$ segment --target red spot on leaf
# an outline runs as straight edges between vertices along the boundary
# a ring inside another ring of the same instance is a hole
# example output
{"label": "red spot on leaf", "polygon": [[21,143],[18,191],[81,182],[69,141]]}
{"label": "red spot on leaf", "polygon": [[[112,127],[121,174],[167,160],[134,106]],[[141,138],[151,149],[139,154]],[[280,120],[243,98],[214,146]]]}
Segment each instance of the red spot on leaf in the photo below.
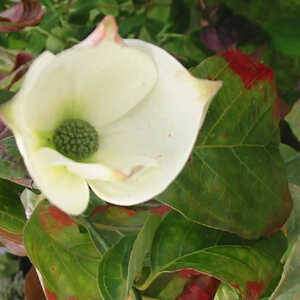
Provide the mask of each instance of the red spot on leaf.
{"label": "red spot on leaf", "polygon": [[56,207],[52,206],[51,205],[48,209],[49,213],[52,218],[63,226],[70,226],[76,223],[75,222],[75,221],[65,213]]}
{"label": "red spot on leaf", "polygon": [[135,211],[130,209],[124,208],[122,208],[124,212],[128,214],[130,216],[134,216],[138,213]]}
{"label": "red spot on leaf", "polygon": [[13,5],[4,11],[0,12],[0,32],[11,32],[18,31],[28,26],[32,26],[37,24],[41,22],[44,17],[45,13],[40,3],[36,0],[23,0]]}
{"label": "red spot on leaf", "polygon": [[263,293],[265,289],[265,285],[264,281],[258,282],[250,281],[248,282],[247,283],[247,295],[246,299],[249,300],[255,300],[259,299],[259,298]]}
{"label": "red spot on leaf", "polygon": [[74,296],[69,296],[69,300],[77,300],[79,299]]}
{"label": "red spot on leaf", "polygon": [[232,283],[231,282],[231,286],[239,290],[240,290],[240,288],[238,284]]}
{"label": "red spot on leaf", "polygon": [[57,297],[55,293],[50,291],[46,289],[45,291],[47,298],[47,300],[57,300]]}
{"label": "red spot on leaf", "polygon": [[222,54],[223,58],[229,63],[231,70],[239,75],[243,81],[246,88],[249,89],[260,81],[269,80],[267,81],[273,82],[274,73],[272,69],[252,58],[247,54],[241,52],[237,50],[228,50]]}
{"label": "red spot on leaf", "polygon": [[96,206],[93,210],[89,217],[92,217],[99,213],[100,213],[107,210],[109,207],[109,205],[105,206],[101,206],[103,205],[99,206]]}
{"label": "red spot on leaf", "polygon": [[219,286],[220,282],[220,281],[214,278],[207,275],[199,273],[197,271],[198,275],[191,275],[191,277],[188,281],[183,291],[176,299],[177,300],[213,300]]}
{"label": "red spot on leaf", "polygon": [[163,205],[159,207],[151,210],[152,214],[156,214],[157,215],[162,216],[168,212],[172,210],[172,208],[168,206],[164,205]]}

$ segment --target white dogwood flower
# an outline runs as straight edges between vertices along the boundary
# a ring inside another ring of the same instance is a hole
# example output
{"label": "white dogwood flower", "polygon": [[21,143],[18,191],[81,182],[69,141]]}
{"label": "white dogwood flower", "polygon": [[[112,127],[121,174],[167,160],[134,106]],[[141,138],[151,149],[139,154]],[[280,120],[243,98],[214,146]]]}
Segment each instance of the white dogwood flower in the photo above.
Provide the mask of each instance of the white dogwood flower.
{"label": "white dogwood flower", "polygon": [[36,59],[27,73],[22,87],[13,99],[0,108],[2,117],[14,133],[18,146],[29,172],[36,184],[49,201],[66,212],[73,215],[81,214],[87,207],[89,200],[89,187],[103,200],[116,205],[134,205],[148,200],[163,192],[181,171],[189,157],[211,100],[221,86],[220,82],[204,80],[193,77],[177,60],[161,48],[137,39],[121,39],[118,34],[118,29],[113,17],[107,16],[88,38],[76,46],[57,55],[45,52]]}

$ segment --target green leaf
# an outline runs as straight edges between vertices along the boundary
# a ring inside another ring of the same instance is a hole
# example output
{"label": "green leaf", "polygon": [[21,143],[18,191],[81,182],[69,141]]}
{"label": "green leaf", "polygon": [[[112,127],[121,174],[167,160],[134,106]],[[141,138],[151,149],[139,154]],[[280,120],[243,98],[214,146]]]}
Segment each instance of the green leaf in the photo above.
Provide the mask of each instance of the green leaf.
{"label": "green leaf", "polygon": [[[170,34],[166,33],[159,36],[164,40],[160,42],[160,46],[178,59],[181,60],[184,65],[194,65],[200,62],[208,56],[201,47],[200,42],[194,39],[193,39],[192,35],[176,34]],[[192,64],[188,61],[196,62]]]}
{"label": "green leaf", "polygon": [[266,29],[271,36],[274,47],[280,51],[290,56],[299,57],[300,55],[300,42],[299,38],[300,32],[300,23],[299,19],[293,19],[289,16],[287,17],[277,18],[271,22],[266,26]]}
{"label": "green leaf", "polygon": [[143,15],[134,15],[120,20],[119,25],[119,31],[121,36],[124,37],[129,35],[130,34],[135,34],[145,22],[145,16]]}
{"label": "green leaf", "polygon": [[47,50],[49,50],[54,53],[58,53],[65,49],[65,45],[63,41],[57,37],[53,35],[49,35],[47,40],[46,42],[46,46]]}
{"label": "green leaf", "polygon": [[120,240],[115,246],[106,252],[99,266],[99,288],[101,292],[103,299],[108,300],[125,300],[128,296],[127,284],[128,272],[128,267],[130,258],[130,254],[136,237],[135,235],[129,235]]}
{"label": "green leaf", "polygon": [[289,255],[287,260],[285,264],[281,280],[279,284],[274,292],[270,298],[270,300],[283,300],[298,299],[300,294],[300,285],[299,281],[300,275],[300,187],[296,185],[290,185],[290,187],[294,201],[294,210],[292,214],[287,223],[288,238],[290,243]]}
{"label": "green leaf", "polygon": [[288,182],[292,184],[295,184],[300,185],[300,153],[295,150],[287,145],[281,144],[280,147],[280,152],[285,162],[287,170]]}
{"label": "green leaf", "polygon": [[173,210],[165,218],[160,225],[154,239],[151,254],[151,274],[147,280],[139,289],[145,290],[151,283],[156,278],[164,272],[170,272],[185,269],[194,269],[206,274],[214,277],[236,288],[244,295],[252,295],[255,289],[260,296],[263,292],[270,293],[270,288],[274,283],[282,269],[280,260],[286,248],[286,241],[284,237],[281,233],[277,233],[271,237],[251,242],[252,241],[243,240],[231,234],[218,231],[190,222]]}
{"label": "green leaf", "polygon": [[300,126],[299,122],[300,118],[300,100],[296,103],[295,103],[291,111],[287,116],[286,119],[290,126],[294,134],[300,139]]}
{"label": "green leaf", "polygon": [[0,93],[0,104],[2,104],[10,100],[15,94],[16,93],[6,90],[2,90],[1,88]]}
{"label": "green leaf", "polygon": [[1,253],[0,256],[0,280],[3,280],[4,278],[8,278],[12,276],[19,271],[19,261],[12,258],[12,256],[7,253]]}
{"label": "green leaf", "polygon": [[163,217],[156,215],[151,215],[146,221],[143,227],[137,236],[132,249],[129,262],[128,268],[127,289],[127,293],[131,288],[136,276],[139,276],[142,270],[144,262],[146,255],[150,253],[154,236],[159,225]]}
{"label": "green leaf", "polygon": [[144,210],[140,211],[136,211],[132,209],[119,206],[103,205],[99,205],[94,208],[88,219],[92,227],[89,226],[89,230],[96,245],[99,251],[103,254],[108,249],[112,247],[120,241],[124,236],[132,234],[137,234],[143,226],[148,217],[149,212]]}
{"label": "green leaf", "polygon": [[153,298],[161,300],[174,300],[182,292],[188,280],[178,272],[174,272],[172,273],[164,273],[160,275],[157,279],[152,282],[150,286],[143,294]]}
{"label": "green leaf", "polygon": [[240,296],[235,289],[230,286],[226,284],[221,284],[214,298],[214,300],[241,300],[241,298]]}
{"label": "green leaf", "polygon": [[[288,146],[282,144],[280,147],[280,151],[285,161],[287,169],[288,179],[289,183],[298,184],[296,185],[300,186],[300,153],[297,151]],[[289,124],[295,136],[300,140],[300,128],[299,124],[300,116],[300,101],[296,102],[298,103],[295,103],[290,113],[287,115],[286,120]]]}
{"label": "green leaf", "polygon": [[123,238],[113,247],[106,252],[99,266],[99,287],[103,298],[108,300],[112,299],[117,300],[122,300],[127,298],[128,296],[133,284],[135,277],[138,276],[142,269],[145,257],[150,251],[155,232],[162,218],[156,215],[152,215],[147,220],[138,235],[129,235]]}
{"label": "green leaf", "polygon": [[172,1],[170,0],[157,0],[156,2],[155,0],[155,5],[152,5],[147,11],[147,17],[150,19],[152,19],[162,23],[167,22],[170,16],[171,11],[171,7]]}
{"label": "green leaf", "polygon": [[47,202],[43,201],[37,207],[25,227],[24,236],[26,250],[31,261],[42,275],[45,288],[49,299],[65,300],[66,299],[82,299],[97,300],[101,299],[97,286],[97,275],[100,255],[94,246],[87,232],[81,230],[75,221],[58,209]]}
{"label": "green leaf", "polygon": [[110,15],[117,16],[119,13],[119,5],[117,1],[118,0],[103,0],[98,2],[99,4],[99,10],[105,15]]}
{"label": "green leaf", "polygon": [[23,188],[20,186],[11,182],[1,179],[0,180],[0,228],[11,233],[18,234],[22,234],[26,219],[23,207],[20,200],[20,193],[22,192]]}
{"label": "green leaf", "polygon": [[[253,80],[250,87],[246,88],[242,78],[229,67],[227,61],[220,57],[210,57],[191,71],[196,77],[222,80],[224,85],[212,102],[189,163],[168,190],[158,197],[159,200],[173,207],[192,220],[211,227],[232,232],[246,238],[256,238],[280,228],[287,218],[292,207],[285,171],[285,166],[279,154],[279,132],[278,121],[272,112],[275,95],[272,85],[266,80]],[[247,61],[242,68],[248,72]]]}
{"label": "green leaf", "polygon": [[10,136],[0,140],[0,150],[1,148],[0,157],[0,178],[7,179],[21,179],[27,177],[28,174],[24,164],[21,156],[18,150],[14,137]]}

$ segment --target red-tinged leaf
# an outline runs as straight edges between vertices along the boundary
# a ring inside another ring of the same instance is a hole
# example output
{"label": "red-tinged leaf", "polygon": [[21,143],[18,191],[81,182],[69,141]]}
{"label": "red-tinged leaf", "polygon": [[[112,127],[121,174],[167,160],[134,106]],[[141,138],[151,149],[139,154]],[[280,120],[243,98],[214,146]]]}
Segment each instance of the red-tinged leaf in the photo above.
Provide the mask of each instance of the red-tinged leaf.
{"label": "red-tinged leaf", "polygon": [[201,273],[201,272],[191,269],[183,269],[179,272],[183,277],[188,278],[192,277],[190,276],[200,275]]}
{"label": "red-tinged leaf", "polygon": [[[138,289],[147,291],[148,288],[166,272],[174,272],[181,275],[180,277],[189,280],[183,292],[180,299],[193,299],[191,296],[202,295],[204,299],[212,299],[216,291],[219,280],[235,288],[244,300],[256,300],[255,297],[264,293],[264,297],[270,295],[282,271],[282,265],[280,260],[287,247],[287,241],[283,234],[279,232],[268,238],[264,238],[256,241],[250,241],[239,238],[235,235],[211,229],[189,221],[176,212],[172,210],[168,215],[164,217],[156,231],[151,250],[151,272],[148,278],[142,283],[138,285]],[[207,275],[213,278],[208,280]],[[204,283],[209,283],[206,288]]]}
{"label": "red-tinged leaf", "polygon": [[11,233],[0,228],[0,240],[3,245],[4,245],[8,252],[18,256],[26,256],[27,254],[25,249],[24,246],[23,236],[19,234],[17,234]]}
{"label": "red-tinged leaf", "polygon": [[126,230],[126,228],[130,230],[135,228],[138,230],[143,224],[149,214],[147,210],[135,210],[119,206],[113,205],[108,205],[104,206],[96,206],[90,215],[89,219],[95,226],[100,228],[104,226],[109,226],[113,229],[114,228],[119,229],[122,231],[121,227]]}
{"label": "red-tinged leaf", "polygon": [[26,275],[25,282],[25,292],[26,300],[46,300],[40,281],[36,272],[35,268],[32,266],[30,270]]}
{"label": "red-tinged leaf", "polygon": [[44,291],[46,292],[47,300],[58,300],[58,299],[55,293],[47,289]]}
{"label": "red-tinged leaf", "polygon": [[36,25],[40,23],[44,17],[45,13],[43,9],[38,0],[23,0],[20,2],[15,4],[9,8],[4,11],[0,12],[0,32],[11,32],[18,31],[28,26]]}
{"label": "red-tinged leaf", "polygon": [[247,284],[247,293],[246,300],[257,300],[262,295],[265,290],[265,283],[264,281],[256,282],[249,281]]}
{"label": "red-tinged leaf", "polygon": [[75,221],[65,213],[56,207],[52,206],[48,208],[50,215],[57,223],[60,226],[64,227],[65,226],[71,226],[75,224]]}
{"label": "red-tinged leaf", "polygon": [[[224,51],[223,56],[229,63],[230,68],[241,77],[244,83],[246,88],[249,89],[260,81],[268,80],[275,86],[273,81],[274,77],[274,73],[272,69],[261,63],[249,55],[241,52],[237,50],[229,50],[225,52]],[[291,108],[283,99],[277,96],[274,103],[273,113],[280,120],[284,119],[284,117],[290,112]]]}
{"label": "red-tinged leaf", "polygon": [[274,74],[273,70],[261,63],[255,60],[248,55],[237,50],[229,50],[225,52],[221,55],[225,58],[233,72],[237,73],[243,81],[246,89],[250,89],[259,82],[267,80],[273,83]]}
{"label": "red-tinged leaf", "polygon": [[[4,244],[8,251],[16,255],[25,256],[26,254],[24,247],[22,234],[26,221],[25,212],[20,200],[20,193],[22,192],[23,188],[18,185],[2,179],[0,179],[0,241]],[[0,172],[2,171],[0,168]]]}
{"label": "red-tinged leaf", "polygon": [[[147,209],[138,209],[127,208],[119,206],[113,205],[107,204],[109,205],[99,205],[95,207],[89,215],[88,219],[91,224],[91,228],[88,224],[86,224],[96,246],[99,251],[104,254],[107,250],[117,244],[124,235],[132,234],[133,233],[137,233],[142,227],[150,213]],[[101,236],[101,239],[98,237]]]}
{"label": "red-tinged leaf", "polygon": [[223,80],[223,85],[211,104],[193,151],[193,161],[187,164],[179,176],[165,192],[158,196],[158,200],[180,212],[188,218],[196,222],[218,229],[232,232],[248,239],[256,239],[264,235],[269,235],[280,229],[287,219],[292,209],[292,201],[288,188],[285,166],[279,152],[280,135],[279,126],[279,117],[273,114],[274,102],[277,96],[272,70],[249,56],[236,50],[229,50],[221,56],[210,57],[191,70],[194,76],[215,80]]}
{"label": "red-tinged leaf", "polygon": [[199,275],[193,276],[192,277],[187,283],[183,291],[176,299],[177,300],[213,300],[218,288],[220,284],[220,281],[212,277],[203,274]]}
{"label": "red-tinged leaf", "polygon": [[0,80],[4,80],[6,78],[10,76],[10,81],[6,87],[4,87],[8,90],[12,88],[11,87],[25,75],[28,69],[31,62],[34,58],[34,57],[29,54],[24,52],[19,52],[15,57],[14,65],[10,71],[3,73],[0,76]]}
{"label": "red-tinged leaf", "polygon": [[24,234],[25,246],[29,257],[34,266],[38,269],[42,276],[44,286],[46,290],[47,298],[52,300],[81,299],[97,300],[101,298],[98,291],[97,284],[97,274],[100,255],[86,231],[81,228],[77,222],[58,209],[53,207],[46,201],[42,201],[35,209],[24,230]]}
{"label": "red-tinged leaf", "polygon": [[96,206],[93,210],[89,216],[91,218],[100,213],[107,210],[109,207],[108,205],[104,206],[105,205],[98,205],[100,206]]}
{"label": "red-tinged leaf", "polygon": [[11,71],[8,75],[15,73],[11,81],[7,87],[8,90],[25,75],[28,70],[30,62],[34,59],[34,57],[26,53],[22,52],[20,52],[16,57],[15,63],[12,70]]}
{"label": "red-tinged leaf", "polygon": [[171,207],[166,205],[163,205],[157,208],[152,209],[151,212],[152,214],[156,214],[157,215],[162,216],[168,212],[172,210],[172,208]]}

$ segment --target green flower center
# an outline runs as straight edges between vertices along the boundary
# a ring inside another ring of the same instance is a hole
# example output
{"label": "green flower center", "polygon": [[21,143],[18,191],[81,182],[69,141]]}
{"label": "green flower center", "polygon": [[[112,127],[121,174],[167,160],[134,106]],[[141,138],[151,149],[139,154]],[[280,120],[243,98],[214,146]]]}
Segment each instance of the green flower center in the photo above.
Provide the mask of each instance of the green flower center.
{"label": "green flower center", "polygon": [[73,119],[66,121],[57,128],[54,133],[53,138],[53,143],[57,151],[70,158],[74,160],[81,160],[87,158],[98,150],[99,144],[99,137],[97,132],[94,127],[87,122],[79,119]]}

